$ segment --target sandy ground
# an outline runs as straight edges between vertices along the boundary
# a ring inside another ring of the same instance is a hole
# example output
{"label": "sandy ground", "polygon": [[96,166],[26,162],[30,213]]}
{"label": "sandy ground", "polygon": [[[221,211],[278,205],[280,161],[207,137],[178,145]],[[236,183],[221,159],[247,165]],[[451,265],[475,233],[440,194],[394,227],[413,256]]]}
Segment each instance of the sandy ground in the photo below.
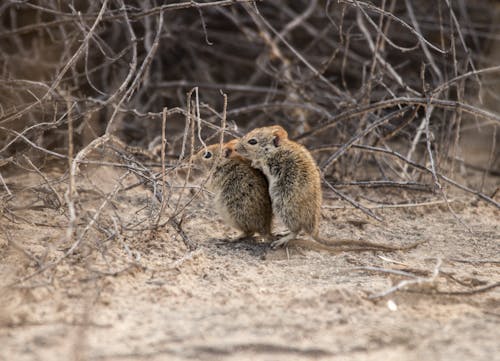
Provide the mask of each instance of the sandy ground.
{"label": "sandy ground", "polygon": [[[332,197],[326,197],[321,232],[325,237],[364,239],[398,245],[426,241],[414,249],[392,252],[329,252],[316,249],[308,240],[284,249],[273,250],[258,240],[242,242],[229,242],[238,234],[221,223],[215,214],[209,196],[196,198],[186,210],[182,228],[200,246],[192,251],[187,249],[175,231],[164,227],[157,231],[148,229],[149,207],[151,195],[139,186],[120,194],[100,213],[100,217],[74,253],[38,275],[33,274],[61,257],[68,248],[66,237],[67,218],[62,212],[47,206],[51,202],[28,187],[29,180],[12,173],[6,180],[18,195],[0,219],[0,360],[213,360],[471,360],[500,360],[500,287],[487,288],[500,282],[500,211],[471,198],[453,197],[452,207],[461,221],[471,229],[471,234],[443,204],[375,210],[385,221],[377,222]],[[80,186],[79,197],[89,200],[80,204],[79,233],[99,208],[103,190],[110,191],[113,186],[104,184],[108,175],[95,173],[90,184]],[[413,283],[384,297],[372,298],[405,280]],[[105,237],[120,227],[120,237]],[[388,270],[408,272],[399,275]],[[32,275],[23,283],[18,279]]]}

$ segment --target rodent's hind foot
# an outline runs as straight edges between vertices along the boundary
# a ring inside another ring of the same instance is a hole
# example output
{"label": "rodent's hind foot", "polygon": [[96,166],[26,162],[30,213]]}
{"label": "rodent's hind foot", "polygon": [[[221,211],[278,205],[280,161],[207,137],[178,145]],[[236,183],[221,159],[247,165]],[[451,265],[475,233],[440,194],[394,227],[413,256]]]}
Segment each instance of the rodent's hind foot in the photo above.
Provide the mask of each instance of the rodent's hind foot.
{"label": "rodent's hind foot", "polygon": [[253,238],[253,233],[242,232],[239,236],[235,237],[237,238],[232,239],[232,242],[239,242],[249,240]]}
{"label": "rodent's hind foot", "polygon": [[276,240],[271,243],[271,248],[275,249],[282,246],[286,246],[288,242],[296,238],[297,234],[292,232],[287,235]]}
{"label": "rodent's hind foot", "polygon": [[289,235],[290,233],[291,232],[286,232],[284,233],[279,233],[274,235],[273,237],[278,238],[284,237]]}
{"label": "rodent's hind foot", "polygon": [[259,241],[263,243],[272,243],[275,239],[276,241],[277,237],[271,233],[261,233],[258,238]]}

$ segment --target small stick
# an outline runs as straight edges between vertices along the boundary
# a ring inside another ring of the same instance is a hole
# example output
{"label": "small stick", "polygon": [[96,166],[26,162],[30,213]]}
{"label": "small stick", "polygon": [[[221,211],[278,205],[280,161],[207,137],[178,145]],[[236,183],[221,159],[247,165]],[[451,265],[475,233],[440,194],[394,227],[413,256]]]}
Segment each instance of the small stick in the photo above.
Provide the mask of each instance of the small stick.
{"label": "small stick", "polygon": [[467,295],[471,295],[485,292],[491,290],[495,288],[500,287],[500,282],[494,282],[494,283],[468,290],[458,291],[432,291],[428,292],[424,291],[420,291],[407,290],[407,292],[414,292],[427,294],[438,295],[458,296]]}
{"label": "small stick", "polygon": [[356,142],[368,134],[376,128],[386,123],[393,118],[401,115],[410,109],[410,107],[405,107],[403,108],[392,112],[376,121],[368,126],[362,131],[354,136],[325,161],[322,165],[321,168],[326,172],[330,166]]}
{"label": "small stick", "polygon": [[[393,204],[383,204],[371,206],[365,206],[366,208],[371,210],[374,209],[398,208],[408,208],[419,207],[432,206],[440,204],[446,203],[446,201],[441,199],[441,200],[432,201],[416,203]],[[347,207],[333,206],[322,206],[322,208],[329,209],[344,209]],[[456,201],[457,200],[451,199],[453,200],[448,200],[449,203]]]}
{"label": "small stick", "polygon": [[322,174],[322,179],[323,181],[333,192],[346,201],[369,216],[381,222],[384,220],[375,214],[369,209],[354,200],[348,196],[340,192],[329,182],[325,179],[323,175]]}
{"label": "small stick", "polygon": [[23,157],[25,160],[35,171],[43,180],[45,183],[49,188],[55,195],[57,199],[58,204],[58,208],[62,206],[64,202],[63,202],[62,198],[56,190],[52,185],[48,178],[37,168],[27,156],[23,154]]}
{"label": "small stick", "polygon": [[158,226],[162,214],[165,208],[167,199],[166,194],[166,185],[167,181],[166,176],[165,155],[166,147],[166,129],[167,111],[167,107],[163,107],[163,112],[161,136],[161,161],[162,183],[161,195],[162,194],[161,204],[156,224]]}
{"label": "small stick", "polygon": [[[382,148],[365,145],[354,145],[351,147],[363,150],[383,153],[397,158],[407,163],[413,167],[417,169],[431,173],[432,171],[428,168],[409,159],[399,153],[389,149]],[[437,176],[441,179],[455,187],[465,192],[470,193],[500,209],[500,203],[485,194],[470,188],[464,185],[459,183],[448,177],[442,174],[437,172]],[[325,150],[331,148],[331,146],[325,147],[318,148],[314,151]],[[335,145],[340,147],[341,145]]]}
{"label": "small stick", "polygon": [[12,197],[13,195],[6,183],[3,177],[0,172],[0,180],[9,197]]}
{"label": "small stick", "polygon": [[436,264],[432,273],[429,277],[425,278],[419,277],[412,279],[408,280],[404,280],[400,282],[396,285],[390,288],[385,291],[369,296],[369,299],[375,299],[384,297],[408,286],[418,284],[418,285],[425,284],[432,284],[438,276],[442,262],[443,261],[438,257]]}
{"label": "small stick", "polygon": [[20,251],[28,258],[36,263],[38,267],[42,267],[42,262],[35,256],[29,252],[16,242],[13,240],[8,230],[0,226],[0,228],[3,232],[4,233],[8,243],[10,245],[14,248]]}
{"label": "small stick", "polygon": [[419,277],[414,274],[407,272],[399,270],[387,269],[379,267],[369,266],[362,266],[360,267],[355,267],[351,269],[354,270],[362,270],[392,274],[400,276],[410,277],[411,278],[416,279]]}
{"label": "small stick", "polygon": [[76,213],[74,201],[75,189],[75,168],[73,168],[74,145],[73,136],[74,132],[73,127],[73,121],[70,101],[68,96],[67,100],[67,104],[68,112],[67,116],[68,120],[68,159],[69,179],[67,193],[66,191],[65,196],[68,207],[69,218],[67,231],[66,234],[67,241],[70,243],[74,242],[76,219]]}

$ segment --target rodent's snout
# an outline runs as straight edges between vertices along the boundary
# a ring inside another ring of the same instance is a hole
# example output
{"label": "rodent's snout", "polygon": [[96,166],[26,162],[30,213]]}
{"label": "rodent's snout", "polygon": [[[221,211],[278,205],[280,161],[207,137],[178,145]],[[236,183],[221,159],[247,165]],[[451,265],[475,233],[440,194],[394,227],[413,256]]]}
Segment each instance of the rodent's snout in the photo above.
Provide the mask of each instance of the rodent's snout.
{"label": "rodent's snout", "polygon": [[235,144],[234,149],[237,153],[242,153],[243,150],[244,152],[244,150],[242,146],[241,141],[239,141]]}

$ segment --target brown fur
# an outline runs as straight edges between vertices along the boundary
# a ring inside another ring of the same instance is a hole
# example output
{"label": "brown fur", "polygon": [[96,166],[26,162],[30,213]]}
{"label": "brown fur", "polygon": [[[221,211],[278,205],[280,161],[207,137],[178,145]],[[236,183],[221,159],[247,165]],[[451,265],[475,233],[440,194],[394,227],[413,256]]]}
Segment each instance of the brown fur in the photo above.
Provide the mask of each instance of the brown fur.
{"label": "brown fur", "polygon": [[269,191],[274,211],[291,232],[291,236],[286,236],[277,241],[273,245],[285,244],[292,239],[301,231],[318,238],[319,225],[322,199],[321,183],[319,171],[314,160],[308,150],[303,146],[288,139],[287,132],[279,125],[254,129],[242,138],[235,147],[238,153],[252,161],[252,166],[258,168],[267,176],[269,183]]}
{"label": "brown fur", "polygon": [[208,183],[208,189],[215,193],[215,206],[219,214],[227,224],[241,231],[244,238],[258,233],[265,237],[269,237],[271,233],[272,207],[268,192],[268,183],[266,177],[258,170],[251,167],[250,162],[234,152],[235,141],[230,141],[221,148],[219,144],[211,145],[197,153],[193,159],[193,163],[207,171],[213,168],[213,173]]}
{"label": "brown fur", "polygon": [[396,250],[412,248],[421,243],[417,243],[407,247],[397,247],[364,241],[348,240],[327,241],[319,237],[319,228],[322,200],[321,179],[319,170],[309,151],[303,146],[288,139],[288,133],[280,126],[276,125],[254,129],[239,140],[234,148],[237,153],[250,160],[253,167],[260,169],[266,176],[269,182],[269,189],[273,210],[287,227],[291,233],[273,242],[273,247],[284,245],[296,238],[300,231],[312,236],[314,240],[329,247],[340,246],[356,246],[356,248],[344,249],[357,251],[366,250]]}

